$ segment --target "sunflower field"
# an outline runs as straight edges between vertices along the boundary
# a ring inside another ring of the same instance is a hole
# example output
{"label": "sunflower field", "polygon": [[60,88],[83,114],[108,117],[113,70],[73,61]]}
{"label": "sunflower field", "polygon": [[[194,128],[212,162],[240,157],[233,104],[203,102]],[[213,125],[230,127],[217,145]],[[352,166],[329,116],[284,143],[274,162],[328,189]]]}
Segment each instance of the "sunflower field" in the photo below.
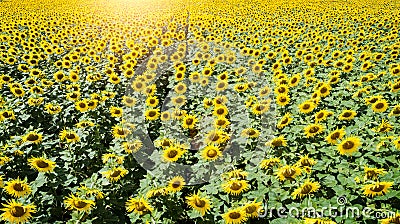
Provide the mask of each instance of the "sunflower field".
{"label": "sunflower field", "polygon": [[[400,223],[400,3],[396,0],[191,0],[0,0],[0,223],[188,223],[279,223],[333,224],[338,223]],[[336,207],[335,215],[318,208]],[[317,212],[300,212],[314,207]],[[355,210],[363,213],[350,215]]]}

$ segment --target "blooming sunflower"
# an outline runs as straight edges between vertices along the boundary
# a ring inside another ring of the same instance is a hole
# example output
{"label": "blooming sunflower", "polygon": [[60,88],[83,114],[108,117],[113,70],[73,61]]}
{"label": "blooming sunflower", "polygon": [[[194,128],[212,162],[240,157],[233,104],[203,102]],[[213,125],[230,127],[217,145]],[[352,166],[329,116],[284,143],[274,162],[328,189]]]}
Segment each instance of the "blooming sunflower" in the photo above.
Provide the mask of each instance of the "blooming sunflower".
{"label": "blooming sunflower", "polygon": [[123,96],[122,99],[123,104],[128,107],[131,107],[135,105],[137,101],[138,100],[132,97],[127,96]]}
{"label": "blooming sunflower", "polygon": [[290,123],[293,119],[294,118],[292,118],[290,113],[287,113],[278,121],[277,126],[278,129],[282,129]]}
{"label": "blooming sunflower", "polygon": [[400,213],[396,213],[396,214],[388,218],[381,220],[381,224],[399,224],[400,222]]}
{"label": "blooming sunflower", "polygon": [[163,159],[167,162],[175,162],[187,151],[185,150],[175,146],[170,146],[172,147],[168,147],[164,150],[163,151],[163,156],[162,154]]}
{"label": "blooming sunflower", "polygon": [[4,212],[0,216],[3,221],[6,221],[10,223],[18,223],[16,224],[28,222],[31,217],[32,217],[32,213],[36,213],[36,206],[32,204],[27,204],[25,205],[12,199],[5,204],[2,204],[3,208],[0,209],[0,210]]}
{"label": "blooming sunflower", "polygon": [[146,120],[148,120],[152,121],[157,120],[160,115],[160,113],[159,108],[155,109],[150,109],[146,110],[144,115],[145,115]]}
{"label": "blooming sunflower", "polygon": [[301,175],[302,171],[302,169],[297,166],[294,166],[286,165],[278,169],[277,173],[276,173],[278,178],[282,181],[287,180],[292,180],[296,178],[297,176]]}
{"label": "blooming sunflower", "polygon": [[373,129],[372,130],[379,133],[385,133],[391,131],[394,127],[388,122],[390,121],[385,121],[383,118],[381,124],[377,127]]}
{"label": "blooming sunflower", "polygon": [[29,159],[28,158],[28,162],[31,167],[35,169],[39,172],[52,172],[54,169],[56,165],[56,163],[50,160],[46,159],[42,157],[33,157]]}
{"label": "blooming sunflower", "polygon": [[122,117],[123,113],[123,109],[118,107],[112,106],[111,106],[109,110],[110,110],[110,113],[112,117]]}
{"label": "blooming sunflower", "polygon": [[36,133],[35,131],[31,131],[22,138],[23,142],[26,142],[36,144],[40,144],[38,143],[42,142],[42,134]]}
{"label": "blooming sunflower", "polygon": [[341,129],[337,129],[328,134],[328,135],[325,139],[325,141],[331,144],[336,144],[338,140],[342,139],[344,136],[346,134],[344,129],[342,127]]}
{"label": "blooming sunflower", "polygon": [[137,198],[130,198],[126,203],[126,208],[128,212],[134,212],[140,215],[147,214],[145,213],[150,213],[155,209],[151,206],[150,206],[147,200],[143,198],[135,197]]}
{"label": "blooming sunflower", "polygon": [[251,138],[255,138],[259,137],[260,133],[260,131],[253,128],[247,128],[243,130],[242,129],[241,135],[247,137]]}
{"label": "blooming sunflower", "polygon": [[354,118],[357,114],[357,112],[352,110],[344,110],[339,116],[339,120],[346,120],[348,121],[354,119]]}
{"label": "blooming sunflower", "polygon": [[244,205],[242,209],[245,211],[247,217],[253,218],[257,218],[262,210],[262,204],[263,203],[254,201],[249,203],[248,203]]}
{"label": "blooming sunflower", "polygon": [[213,161],[219,158],[222,154],[218,146],[214,145],[215,144],[211,144],[209,145],[208,145],[202,150],[201,154],[202,158],[203,158],[208,161]]}
{"label": "blooming sunflower", "polygon": [[233,195],[237,195],[236,196],[249,189],[250,186],[249,185],[247,181],[248,180],[239,180],[233,179],[226,182],[221,185],[224,191],[229,194]]}
{"label": "blooming sunflower", "polygon": [[181,176],[174,176],[168,183],[168,191],[171,192],[176,192],[181,191],[186,183],[184,178]]}
{"label": "blooming sunflower", "polygon": [[240,224],[245,222],[248,218],[246,212],[246,211],[241,208],[235,208],[237,209],[232,209],[227,212],[223,214],[222,213],[222,218],[224,219],[226,224]]}
{"label": "blooming sunflower", "polygon": [[309,180],[306,180],[299,188],[295,189],[295,191],[290,195],[295,199],[300,199],[309,195],[315,192],[320,188],[320,184],[317,182],[313,182]]}
{"label": "blooming sunflower", "polygon": [[78,142],[80,141],[80,137],[79,136],[76,132],[72,130],[68,130],[64,129],[64,130],[60,132],[59,136],[61,140],[66,140],[68,144],[69,143],[73,143]]}
{"label": "blooming sunflower", "polygon": [[307,138],[313,137],[323,132],[325,128],[324,127],[323,125],[317,123],[308,125],[304,128],[304,132]]}
{"label": "blooming sunflower", "polygon": [[386,111],[389,106],[386,100],[384,99],[380,99],[378,100],[374,103],[372,105],[372,110],[377,113],[381,113]]}
{"label": "blooming sunflower", "polygon": [[341,155],[350,155],[357,151],[359,146],[362,144],[360,138],[358,137],[349,137],[345,139],[341,141],[341,142],[337,147],[338,150]]}
{"label": "blooming sunflower", "polygon": [[282,135],[279,136],[274,138],[265,144],[267,146],[277,147],[282,146],[287,146],[287,142],[284,136]]}
{"label": "blooming sunflower", "polygon": [[394,107],[391,111],[388,116],[399,116],[400,114],[400,104],[399,104],[395,106]]}
{"label": "blooming sunflower", "polygon": [[326,110],[321,110],[315,114],[315,122],[320,122],[326,120],[328,116],[334,115],[332,114],[334,113]]}
{"label": "blooming sunflower", "polygon": [[298,105],[298,107],[300,111],[301,112],[307,114],[313,111],[316,106],[314,102],[310,101],[306,101]]}
{"label": "blooming sunflower", "polygon": [[210,200],[204,197],[202,197],[198,194],[193,194],[191,195],[186,197],[186,202],[190,207],[199,212],[203,217],[207,211],[211,210],[211,205]]}
{"label": "blooming sunflower", "polygon": [[127,137],[131,132],[128,128],[120,126],[121,125],[115,125],[113,128],[112,135],[113,133],[114,138],[120,138],[122,139]]}
{"label": "blooming sunflower", "polygon": [[378,195],[379,196],[383,195],[387,193],[394,183],[392,182],[382,182],[376,181],[378,182],[373,182],[375,183],[365,185],[362,189],[364,191],[363,194],[370,197],[374,197]]}
{"label": "blooming sunflower", "polygon": [[280,94],[276,96],[276,102],[278,105],[283,107],[287,105],[287,103],[288,105],[290,101],[290,97],[286,94]]}
{"label": "blooming sunflower", "polygon": [[308,157],[310,156],[306,155],[305,156],[301,156],[298,162],[297,163],[298,166],[303,167],[309,167],[314,166],[317,162],[313,159]]}
{"label": "blooming sunflower", "polygon": [[106,171],[102,172],[102,175],[106,177],[106,178],[112,182],[118,181],[120,179],[125,176],[128,172],[129,171],[122,167],[115,167],[111,169]]}
{"label": "blooming sunflower", "polygon": [[66,204],[66,208],[70,210],[74,210],[81,211],[88,213],[92,208],[94,205],[95,207],[95,202],[92,200],[83,199],[79,197],[77,197],[73,194],[69,194],[71,195],[65,199],[64,202]]}
{"label": "blooming sunflower", "polygon": [[270,159],[266,159],[262,160],[259,166],[262,168],[260,169],[268,169],[273,167],[274,166],[279,164],[281,160],[278,158],[268,158]]}
{"label": "blooming sunflower", "polygon": [[156,188],[153,188],[149,190],[146,194],[146,198],[148,198],[157,197],[162,195],[164,196],[168,194],[169,192],[168,193],[168,188],[164,187],[160,187]]}
{"label": "blooming sunflower", "polygon": [[195,115],[185,115],[185,116],[182,120],[182,127],[186,129],[194,129],[195,126],[198,121],[198,120]]}
{"label": "blooming sunflower", "polygon": [[386,169],[380,168],[382,169],[371,167],[365,166],[364,169],[365,177],[364,175],[364,180],[376,180],[380,174],[381,175],[387,173],[385,170]]}
{"label": "blooming sunflower", "polygon": [[21,180],[18,178],[7,182],[5,187],[4,188],[4,189],[6,192],[14,197],[20,198],[28,195],[31,193],[31,188],[27,182],[25,178],[25,180]]}

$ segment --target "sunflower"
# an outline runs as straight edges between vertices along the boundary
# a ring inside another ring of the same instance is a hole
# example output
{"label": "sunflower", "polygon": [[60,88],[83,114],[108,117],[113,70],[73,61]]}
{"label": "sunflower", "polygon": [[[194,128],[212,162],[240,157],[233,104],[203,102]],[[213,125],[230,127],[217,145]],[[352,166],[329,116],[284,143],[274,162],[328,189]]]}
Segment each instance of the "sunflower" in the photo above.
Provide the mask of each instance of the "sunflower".
{"label": "sunflower", "polygon": [[6,221],[10,223],[18,223],[16,224],[28,222],[31,217],[32,217],[32,213],[36,213],[36,206],[33,204],[25,204],[25,205],[12,199],[13,200],[9,200],[6,204],[2,204],[3,208],[0,209],[0,210],[4,212],[0,216],[3,221]]}
{"label": "sunflower", "polygon": [[151,206],[150,206],[147,200],[143,198],[135,197],[137,198],[130,198],[126,203],[126,208],[128,212],[134,212],[140,215],[144,215],[145,214],[150,213],[155,209]]}
{"label": "sunflower", "polygon": [[174,87],[174,91],[178,94],[184,94],[186,92],[187,88],[185,84],[181,82],[179,83]]}
{"label": "sunflower", "polygon": [[307,138],[313,137],[323,132],[325,128],[324,127],[323,125],[317,123],[308,125],[304,128],[304,132]]}
{"label": "sunflower", "polygon": [[124,149],[124,150],[126,153],[130,153],[139,151],[142,147],[143,145],[142,141],[138,140],[134,140],[130,142],[123,142],[122,145]]}
{"label": "sunflower", "polygon": [[290,113],[286,113],[278,122],[276,126],[277,126],[278,129],[281,129],[288,125],[293,119],[294,118],[292,118]]}
{"label": "sunflower", "polygon": [[131,132],[128,128],[120,126],[121,125],[115,125],[113,128],[112,135],[113,133],[114,138],[120,138],[122,139],[127,137]]}
{"label": "sunflower", "polygon": [[349,137],[345,139],[341,141],[341,142],[337,147],[338,150],[341,155],[350,155],[357,151],[359,146],[362,144],[360,138],[356,137]]}
{"label": "sunflower", "polygon": [[135,92],[139,92],[143,91],[146,87],[145,83],[143,81],[137,80],[135,81],[133,81],[131,85],[131,86]]}
{"label": "sunflower", "polygon": [[165,111],[161,113],[160,116],[160,120],[162,121],[166,121],[170,120],[171,116],[170,112],[169,111]]}
{"label": "sunflower", "polygon": [[344,120],[348,121],[354,119],[354,118],[357,114],[357,112],[353,110],[345,110],[339,115],[338,119],[339,117],[339,120]]}
{"label": "sunflower", "polygon": [[316,123],[326,120],[328,116],[334,115],[332,114],[334,113],[326,110],[321,110],[315,114],[315,121]]}
{"label": "sunflower", "polygon": [[300,111],[301,112],[307,114],[313,111],[316,106],[314,102],[310,101],[306,101],[298,105],[298,107]]}
{"label": "sunflower", "polygon": [[23,97],[25,95],[25,91],[21,88],[11,88],[10,90],[13,94],[14,96],[19,97]]}
{"label": "sunflower", "polygon": [[294,198],[292,199],[300,199],[309,195],[315,192],[320,188],[320,184],[317,182],[311,182],[310,180],[306,180],[299,188],[295,189],[295,191],[290,195]]}
{"label": "sunflower", "polygon": [[278,158],[268,158],[270,159],[265,159],[261,161],[259,167],[260,165],[261,169],[267,169],[271,168],[276,165],[277,165],[282,161]]}
{"label": "sunflower", "polygon": [[64,204],[66,204],[66,208],[70,210],[74,210],[81,211],[88,213],[92,208],[94,205],[95,207],[95,202],[92,200],[83,199],[79,197],[77,197],[73,194],[69,194],[71,195],[64,200]]}
{"label": "sunflower", "polygon": [[268,103],[255,103],[252,107],[252,113],[256,115],[260,115],[263,114],[269,110],[270,106]]}
{"label": "sunflower", "polygon": [[388,172],[385,171],[385,169],[381,168],[382,169],[376,168],[365,166],[364,169],[365,177],[364,175],[364,180],[376,180],[378,177],[378,175],[382,175]]}
{"label": "sunflower", "polygon": [[165,187],[159,187],[157,188],[153,188],[149,190],[146,194],[146,198],[148,198],[157,197],[162,195],[163,196],[167,195],[169,193],[167,188]]}
{"label": "sunflower", "polygon": [[280,85],[276,87],[274,91],[276,95],[282,94],[286,94],[286,96],[289,92],[289,87],[286,85]]}
{"label": "sunflower", "polygon": [[257,218],[260,214],[261,211],[262,213],[262,204],[263,203],[254,201],[249,203],[248,203],[244,205],[242,209],[246,212],[246,216],[252,218]]}
{"label": "sunflower", "polygon": [[213,144],[209,144],[211,145],[207,145],[201,152],[201,157],[208,161],[213,161],[217,159],[222,156],[222,154],[218,146]]}
{"label": "sunflower", "polygon": [[290,101],[290,97],[288,95],[284,94],[280,94],[276,96],[276,102],[279,106],[283,106],[282,107],[287,105],[287,103],[288,105]]}
{"label": "sunflower", "polygon": [[214,127],[218,129],[218,128],[222,128],[224,129],[228,126],[230,125],[230,121],[227,118],[223,117],[217,117],[214,121]]}
{"label": "sunflower", "polygon": [[292,180],[296,178],[297,176],[301,175],[302,171],[302,169],[297,166],[294,166],[286,165],[280,168],[279,168],[276,174],[280,181],[288,180]]}
{"label": "sunflower", "polygon": [[18,178],[7,182],[5,187],[4,188],[4,189],[6,192],[14,197],[18,198],[26,196],[30,194],[31,192],[31,188],[27,182],[27,180],[20,180],[19,177]]}
{"label": "sunflower", "polygon": [[35,131],[31,131],[22,138],[23,142],[31,143],[36,144],[40,144],[38,143],[42,142],[42,134],[36,133]]}
{"label": "sunflower", "polygon": [[226,106],[222,105],[215,107],[213,113],[214,116],[221,117],[225,117],[228,113],[228,108]]}
{"label": "sunflower", "polygon": [[150,107],[156,107],[158,105],[159,101],[156,96],[149,96],[146,100],[146,105]]}
{"label": "sunflower", "polygon": [[226,224],[239,224],[243,223],[247,221],[248,217],[245,210],[241,208],[235,208],[237,209],[232,209],[227,212],[223,214],[222,213],[222,218],[223,218]]}
{"label": "sunflower", "polygon": [[280,137],[276,137],[271,140],[265,144],[266,146],[277,147],[283,146],[287,146],[287,142],[284,136],[282,135],[278,136]]}
{"label": "sunflower", "polygon": [[227,89],[228,87],[228,82],[226,81],[219,81],[216,83],[215,90],[218,91],[222,91]]}
{"label": "sunflower", "polygon": [[164,150],[163,151],[163,159],[167,162],[176,162],[186,151],[175,146],[170,146],[172,147],[168,147]]}
{"label": "sunflower", "polygon": [[111,106],[109,110],[110,110],[110,113],[112,117],[122,117],[123,113],[123,109],[118,107],[112,106]]}
{"label": "sunflower", "polygon": [[46,104],[45,107],[46,112],[50,113],[48,114],[54,115],[60,113],[62,110],[61,106],[52,104],[50,103]]}
{"label": "sunflower", "polygon": [[152,121],[157,120],[160,115],[159,108],[155,109],[150,109],[146,110],[144,114],[146,119],[147,120],[148,120]]}
{"label": "sunflower", "polygon": [[395,106],[394,107],[390,112],[388,116],[399,116],[400,114],[400,104],[399,104]]}
{"label": "sunflower", "polygon": [[364,191],[363,194],[370,197],[381,196],[387,193],[394,183],[392,182],[382,182],[376,181],[378,182],[373,182],[375,183],[365,185],[362,189]]}
{"label": "sunflower", "polygon": [[88,111],[89,109],[88,103],[87,99],[85,99],[83,100],[77,101],[75,104],[75,108],[79,111],[83,113],[84,112]]}
{"label": "sunflower", "polygon": [[331,86],[328,84],[325,83],[323,84],[318,88],[318,92],[321,97],[325,97],[329,95],[330,94]]}
{"label": "sunflower", "polygon": [[317,162],[313,159],[308,157],[308,155],[304,155],[306,156],[301,156],[299,160],[296,164],[301,167],[310,167],[314,166]]}
{"label": "sunflower", "polygon": [[385,112],[389,106],[386,100],[384,99],[380,99],[378,100],[374,103],[372,105],[372,110],[377,113]]}
{"label": "sunflower", "polygon": [[235,195],[235,196],[239,195],[243,192],[248,190],[250,186],[249,185],[247,180],[239,180],[233,179],[226,182],[221,185],[222,189],[227,193],[231,195]]}
{"label": "sunflower", "polygon": [[326,142],[327,142],[331,144],[336,144],[338,140],[339,140],[343,138],[345,134],[345,130],[343,128],[341,129],[337,129],[328,134],[329,135],[325,138]]}
{"label": "sunflower", "polygon": [[400,137],[396,138],[398,139],[393,140],[392,144],[393,143],[395,147],[395,148],[400,149]]}
{"label": "sunflower", "polygon": [[198,121],[198,120],[195,115],[185,115],[185,116],[182,120],[182,127],[186,129],[194,129],[195,126]]}
{"label": "sunflower", "polygon": [[46,159],[42,157],[33,157],[29,159],[28,158],[28,162],[31,167],[35,169],[39,172],[51,172],[54,170],[56,163],[50,160]]}
{"label": "sunflower", "polygon": [[301,73],[299,73],[293,76],[289,79],[289,85],[290,87],[294,87],[298,85],[301,80]]}
{"label": "sunflower", "polygon": [[186,183],[184,178],[181,176],[174,176],[168,183],[168,191],[174,193],[172,192],[176,192],[181,191]]}
{"label": "sunflower", "polygon": [[388,122],[390,121],[385,121],[383,118],[382,121],[380,125],[376,128],[372,129],[374,131],[380,133],[385,133],[390,131],[393,130],[394,127]]}
{"label": "sunflower", "polygon": [[122,167],[115,167],[111,169],[106,171],[102,172],[102,175],[106,177],[106,178],[112,182],[116,182],[117,181],[126,175],[128,172],[129,171]]}
{"label": "sunflower", "polygon": [[193,195],[186,196],[186,202],[190,207],[199,212],[203,217],[210,209],[211,211],[211,205],[210,200],[204,197],[202,197],[198,194],[191,194]]}
{"label": "sunflower", "polygon": [[381,224],[400,224],[400,213],[397,213],[392,216],[388,218],[381,220]]}
{"label": "sunflower", "polygon": [[92,122],[87,120],[83,120],[76,124],[76,127],[79,128],[93,127],[95,124]]}
{"label": "sunflower", "polygon": [[137,99],[136,99],[132,97],[127,96],[123,96],[122,98],[122,102],[125,106],[130,107],[132,107],[136,105]]}
{"label": "sunflower", "polygon": [[260,133],[260,131],[253,128],[247,128],[243,130],[242,129],[241,135],[249,138],[255,138],[259,137]]}
{"label": "sunflower", "polygon": [[72,142],[73,143],[78,142],[80,141],[80,137],[79,136],[76,132],[72,130],[68,130],[64,129],[64,130],[60,132],[59,136],[61,140],[66,140],[68,144]]}

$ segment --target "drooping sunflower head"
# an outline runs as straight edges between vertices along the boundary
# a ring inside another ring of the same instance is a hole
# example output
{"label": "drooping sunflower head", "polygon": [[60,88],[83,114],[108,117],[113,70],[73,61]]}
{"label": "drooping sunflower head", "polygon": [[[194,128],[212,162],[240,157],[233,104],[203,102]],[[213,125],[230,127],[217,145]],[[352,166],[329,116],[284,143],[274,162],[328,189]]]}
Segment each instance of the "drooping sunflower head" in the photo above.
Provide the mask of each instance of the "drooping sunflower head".
{"label": "drooping sunflower head", "polygon": [[248,203],[242,207],[245,212],[247,217],[254,218],[258,217],[259,215],[262,211],[262,204],[263,203],[254,201],[254,202]]}
{"label": "drooping sunflower head", "polygon": [[278,158],[268,158],[270,159],[266,159],[262,160],[259,166],[262,168],[260,169],[267,169],[271,168],[276,165],[277,165],[282,161]]}
{"label": "drooping sunflower head", "polygon": [[365,166],[364,169],[365,174],[364,179],[367,180],[375,180],[379,177],[378,176],[386,173],[385,169],[382,168],[382,169],[371,167]]}
{"label": "drooping sunflower head", "polygon": [[106,177],[106,178],[112,182],[118,181],[119,180],[127,174],[128,172],[129,171],[122,167],[115,167],[111,169],[106,171],[102,172],[102,175]]}
{"label": "drooping sunflower head", "polygon": [[29,143],[39,144],[42,140],[42,134],[37,133],[34,131],[32,131],[30,132],[23,137],[23,141]]}
{"label": "drooping sunflower head", "polygon": [[282,135],[279,136],[274,138],[270,141],[266,143],[266,146],[278,147],[283,146],[287,146],[287,142],[284,136]]}

